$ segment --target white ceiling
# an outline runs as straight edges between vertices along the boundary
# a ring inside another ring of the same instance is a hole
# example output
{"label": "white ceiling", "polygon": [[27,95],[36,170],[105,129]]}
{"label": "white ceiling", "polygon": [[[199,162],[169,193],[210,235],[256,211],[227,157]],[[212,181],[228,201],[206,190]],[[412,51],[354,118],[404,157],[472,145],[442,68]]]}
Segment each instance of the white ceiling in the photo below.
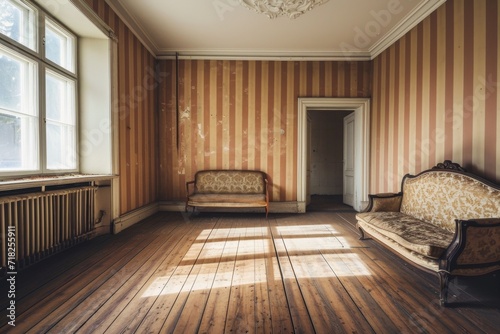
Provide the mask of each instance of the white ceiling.
{"label": "white ceiling", "polygon": [[273,19],[242,7],[237,0],[105,0],[135,33],[148,49],[159,58],[171,56],[176,53],[185,58],[213,58],[302,59],[350,59],[367,60],[372,59],[398,39],[447,0],[331,0],[294,19],[283,16]]}

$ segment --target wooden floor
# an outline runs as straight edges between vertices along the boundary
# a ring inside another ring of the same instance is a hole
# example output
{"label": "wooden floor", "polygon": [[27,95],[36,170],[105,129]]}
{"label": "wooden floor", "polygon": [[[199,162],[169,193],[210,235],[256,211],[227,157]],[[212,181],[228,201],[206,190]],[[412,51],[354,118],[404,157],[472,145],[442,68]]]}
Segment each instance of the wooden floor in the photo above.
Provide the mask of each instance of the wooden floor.
{"label": "wooden floor", "polygon": [[[360,241],[355,228],[354,211],[341,207],[337,210],[313,210],[306,214],[270,214],[268,220],[261,214],[204,213],[191,215],[180,213],[160,213],[116,235],[99,237],[19,272],[16,281],[16,327],[9,327],[4,313],[0,320],[0,332],[19,333],[253,333],[500,333],[500,295],[497,275],[480,278],[452,280],[450,286],[450,308],[439,307],[437,276],[413,268],[371,240]],[[2,279],[2,310],[6,310],[6,284]]]}

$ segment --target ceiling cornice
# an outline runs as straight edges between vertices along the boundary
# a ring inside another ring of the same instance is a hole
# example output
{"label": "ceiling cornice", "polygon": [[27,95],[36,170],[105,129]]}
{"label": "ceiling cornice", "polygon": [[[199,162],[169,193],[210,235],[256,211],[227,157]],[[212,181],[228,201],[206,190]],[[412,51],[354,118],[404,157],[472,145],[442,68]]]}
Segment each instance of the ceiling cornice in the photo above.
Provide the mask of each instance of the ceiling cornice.
{"label": "ceiling cornice", "polygon": [[372,59],[376,58],[382,52],[393,44],[438,8],[447,1],[445,0],[428,0],[422,3],[404,17],[399,24],[392,29],[376,43],[370,48],[369,52]]}
{"label": "ceiling cornice", "polygon": [[153,56],[157,57],[159,52],[158,48],[145,31],[140,23],[136,21],[134,17],[126,10],[118,0],[104,0],[111,8],[120,18],[124,23],[147,49]]}
{"label": "ceiling cornice", "polygon": [[309,60],[324,61],[351,61],[372,60],[398,40],[429,15],[447,1],[445,0],[427,0],[422,3],[411,12],[397,25],[386,34],[367,51],[356,51],[346,52],[342,51],[322,52],[313,52],[301,53],[294,51],[289,52],[263,51],[244,52],[239,50],[179,50],[159,49],[157,45],[153,42],[140,23],[122,5],[118,0],[105,0],[108,4],[139,40],[156,58],[163,59],[174,59],[177,53],[180,59],[214,59],[237,60],[296,60],[311,61]]}
{"label": "ceiling cornice", "polygon": [[352,52],[348,53],[344,52],[287,52],[265,51],[259,51],[242,53],[241,51],[227,50],[208,50],[204,51],[190,50],[182,50],[177,52],[170,50],[164,50],[156,57],[160,59],[175,59],[176,55],[181,59],[218,60],[263,60],[286,61],[362,61],[371,60],[371,55],[366,52]]}

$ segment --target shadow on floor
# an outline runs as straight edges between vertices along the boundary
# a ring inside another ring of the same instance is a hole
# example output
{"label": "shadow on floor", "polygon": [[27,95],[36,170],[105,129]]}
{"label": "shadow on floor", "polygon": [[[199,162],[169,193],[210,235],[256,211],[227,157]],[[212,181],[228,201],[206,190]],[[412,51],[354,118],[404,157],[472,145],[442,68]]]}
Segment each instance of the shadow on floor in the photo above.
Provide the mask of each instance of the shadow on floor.
{"label": "shadow on floor", "polygon": [[306,211],[311,212],[326,212],[353,211],[354,209],[350,206],[343,203],[342,195],[311,195],[311,203],[306,207]]}

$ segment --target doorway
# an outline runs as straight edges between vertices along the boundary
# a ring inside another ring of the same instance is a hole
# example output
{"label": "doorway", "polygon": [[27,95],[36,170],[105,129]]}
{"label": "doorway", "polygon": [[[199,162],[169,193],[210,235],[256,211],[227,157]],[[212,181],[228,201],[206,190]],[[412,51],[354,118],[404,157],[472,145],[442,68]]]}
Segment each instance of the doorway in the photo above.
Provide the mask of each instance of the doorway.
{"label": "doorway", "polygon": [[[352,193],[352,187],[346,187],[346,183],[350,183],[350,179],[345,180],[347,171],[346,167],[353,164],[347,164],[346,161],[353,161],[353,156],[346,160],[346,147],[352,147],[353,142],[352,139],[346,140],[344,132],[344,125],[345,119],[349,114],[352,119],[355,113],[351,110],[307,110],[309,126],[308,124],[308,152],[307,154],[309,161],[307,166],[308,170],[308,185],[306,205],[308,212],[320,207],[326,209],[329,203],[332,207],[338,206],[339,202],[348,205],[352,207],[353,203],[349,199],[348,193]],[[350,191],[346,193],[346,189]]]}
{"label": "doorway", "polygon": [[355,123],[354,134],[356,138],[354,164],[353,207],[356,211],[360,211],[365,207],[368,202],[368,171],[369,163],[368,159],[369,145],[369,99],[359,98],[299,98],[298,103],[298,141],[297,172],[297,199],[299,212],[305,212],[306,208],[308,183],[308,149],[309,145],[308,140],[308,122],[307,118],[309,110],[330,111],[349,111],[354,112]]}

